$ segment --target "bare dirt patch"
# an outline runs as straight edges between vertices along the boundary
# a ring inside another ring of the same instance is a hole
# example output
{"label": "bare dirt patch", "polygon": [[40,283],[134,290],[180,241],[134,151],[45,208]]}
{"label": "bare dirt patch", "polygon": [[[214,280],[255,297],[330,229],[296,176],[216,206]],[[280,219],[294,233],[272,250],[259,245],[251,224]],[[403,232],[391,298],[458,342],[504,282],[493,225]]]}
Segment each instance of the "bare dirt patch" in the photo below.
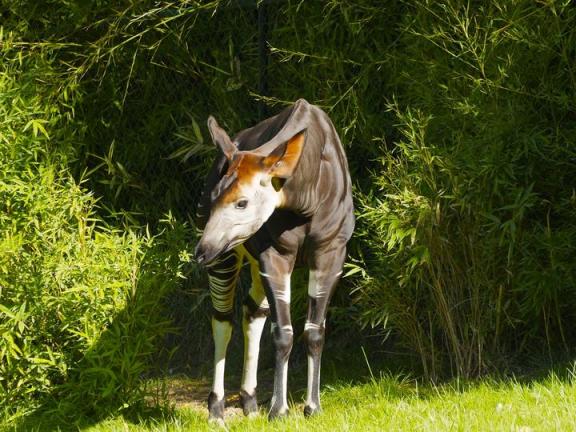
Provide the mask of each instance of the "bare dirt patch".
{"label": "bare dirt patch", "polygon": [[[167,394],[168,401],[177,409],[185,408],[197,411],[206,411],[208,396],[211,390],[211,380],[203,378],[192,378],[184,376],[169,377],[163,381]],[[240,404],[240,399],[237,388],[230,386],[226,396],[226,417],[242,416],[243,414]],[[271,398],[273,384],[271,380],[263,380],[259,381],[258,398],[260,408],[263,409],[268,406]]]}

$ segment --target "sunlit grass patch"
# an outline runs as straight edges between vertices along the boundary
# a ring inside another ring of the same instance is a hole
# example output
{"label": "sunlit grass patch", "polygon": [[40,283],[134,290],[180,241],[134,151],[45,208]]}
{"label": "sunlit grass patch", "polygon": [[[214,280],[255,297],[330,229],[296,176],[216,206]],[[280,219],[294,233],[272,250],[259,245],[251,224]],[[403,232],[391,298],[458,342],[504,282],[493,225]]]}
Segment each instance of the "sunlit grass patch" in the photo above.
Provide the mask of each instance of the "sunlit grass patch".
{"label": "sunlit grass patch", "polygon": [[[268,430],[291,431],[378,431],[383,430],[406,431],[478,430],[485,431],[504,430],[509,431],[576,430],[576,387],[572,381],[552,374],[545,379],[528,382],[513,380],[498,380],[489,378],[472,382],[452,382],[440,385],[420,385],[417,381],[386,375],[366,383],[339,383],[323,388],[323,413],[310,419],[303,418],[301,401],[294,398],[289,415],[285,419],[269,422],[266,417],[266,407],[262,407],[260,415],[251,419],[235,414],[228,414],[226,418],[227,427],[231,431],[255,431]],[[207,421],[207,411],[202,404],[195,403],[176,409],[169,415],[132,421],[121,417],[112,418],[90,426],[85,430],[94,431],[109,431],[122,430],[137,431],[216,430]]]}

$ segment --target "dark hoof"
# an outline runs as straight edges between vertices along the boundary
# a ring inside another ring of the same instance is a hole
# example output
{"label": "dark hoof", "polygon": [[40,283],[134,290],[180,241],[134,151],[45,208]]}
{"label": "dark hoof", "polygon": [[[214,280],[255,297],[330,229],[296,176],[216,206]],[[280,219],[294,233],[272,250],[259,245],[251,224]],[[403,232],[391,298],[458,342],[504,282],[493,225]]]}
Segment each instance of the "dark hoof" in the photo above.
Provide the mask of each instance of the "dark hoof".
{"label": "dark hoof", "polygon": [[289,412],[288,407],[274,406],[270,409],[268,416],[268,419],[271,420],[279,419],[287,416]]}
{"label": "dark hoof", "polygon": [[257,399],[255,390],[253,395],[251,395],[244,390],[240,390],[240,400],[244,415],[249,416],[255,415],[258,411]]}
{"label": "dark hoof", "polygon": [[210,422],[215,423],[224,423],[225,400],[224,396],[221,400],[218,400],[216,393],[210,392],[208,399],[208,404],[209,418]]}
{"label": "dark hoof", "polygon": [[314,416],[321,413],[321,411],[322,411],[320,407],[313,408],[309,406],[305,406],[304,409],[304,416],[308,418],[309,417]]}

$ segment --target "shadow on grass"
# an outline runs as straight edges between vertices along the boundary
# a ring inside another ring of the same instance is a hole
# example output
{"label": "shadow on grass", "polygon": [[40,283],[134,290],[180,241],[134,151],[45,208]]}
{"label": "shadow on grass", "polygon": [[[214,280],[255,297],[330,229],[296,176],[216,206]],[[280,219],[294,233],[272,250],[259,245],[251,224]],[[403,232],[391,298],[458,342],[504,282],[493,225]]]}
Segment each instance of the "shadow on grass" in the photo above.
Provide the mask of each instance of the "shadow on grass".
{"label": "shadow on grass", "polygon": [[36,409],[16,418],[9,429],[14,431],[45,430],[76,430],[86,428],[107,418],[121,416],[130,422],[155,421],[171,416],[171,410],[165,398],[166,392],[162,386],[155,383],[155,378],[166,374],[171,352],[165,341],[167,336],[175,331],[169,299],[183,289],[181,274],[190,266],[179,259],[179,252],[186,249],[190,238],[185,226],[177,225],[169,232],[149,243],[132,287],[126,291],[124,307],[115,316],[96,342],[85,352],[67,352],[70,368],[64,380],[56,385],[51,393],[42,397],[42,403]]}
{"label": "shadow on grass", "polygon": [[[89,427],[109,417],[121,416],[132,422],[140,422],[147,419],[161,419],[170,415],[169,407],[161,404],[161,400],[149,394],[145,385],[139,385],[140,376],[126,377],[132,372],[124,370],[120,362],[109,358],[114,351],[122,358],[126,359],[125,352],[133,348],[130,338],[138,339],[142,330],[128,325],[134,306],[129,305],[119,313],[109,328],[104,332],[96,345],[91,348],[79,362],[66,382],[56,387],[54,391],[43,399],[43,403],[31,412],[17,419],[9,430],[16,431],[77,430]],[[143,358],[137,361],[145,361],[146,354],[134,352],[134,356]],[[111,346],[115,346],[115,350],[110,350]],[[131,328],[134,331],[125,331]]]}

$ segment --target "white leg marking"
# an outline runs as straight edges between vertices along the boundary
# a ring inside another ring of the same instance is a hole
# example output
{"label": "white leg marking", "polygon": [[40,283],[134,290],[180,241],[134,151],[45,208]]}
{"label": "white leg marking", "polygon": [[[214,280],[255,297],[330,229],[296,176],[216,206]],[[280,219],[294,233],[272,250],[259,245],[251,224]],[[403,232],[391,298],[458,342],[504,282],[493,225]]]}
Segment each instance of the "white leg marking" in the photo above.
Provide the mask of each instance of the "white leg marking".
{"label": "white leg marking", "polygon": [[[271,402],[271,408],[275,408],[279,406],[278,414],[282,415],[288,411],[287,396],[288,359],[287,358],[281,366],[280,364],[280,377],[276,376],[275,375],[273,396]],[[280,285],[280,289],[274,293],[274,301],[276,302],[280,301],[289,306],[291,299],[291,291],[290,286],[291,278],[291,274],[289,273],[282,276],[282,280],[275,280]],[[291,324],[287,324],[282,326],[281,330],[292,335],[293,331]],[[273,322],[271,325],[271,331],[273,335],[278,327],[278,324]],[[271,278],[271,276],[265,273],[259,273],[264,277]]]}
{"label": "white leg marking", "polygon": [[[327,295],[326,289],[329,287],[324,286],[319,282],[324,274],[324,273],[318,270],[310,270],[309,277],[308,293],[310,297],[314,298],[318,298]],[[335,274],[336,278],[342,274],[342,270]]]}
{"label": "white leg marking", "polygon": [[[274,293],[276,299],[282,301],[287,304],[290,304],[291,298],[291,287],[290,289],[291,281],[291,274],[287,273],[289,274],[284,275],[282,283],[283,290],[282,288],[279,292]],[[266,273],[260,272],[261,277],[272,278],[272,276]]]}
{"label": "white leg marking", "polygon": [[[279,393],[281,399],[280,404],[281,407],[278,414],[283,414],[288,411],[287,396],[287,388],[288,366],[288,360],[286,360],[282,366],[281,373],[282,374],[281,383],[277,383],[275,382],[273,395],[271,402],[271,407],[273,407],[277,404],[276,397]],[[280,384],[282,387],[280,393],[277,387]]]}
{"label": "white leg marking", "polygon": [[287,274],[285,275],[284,288],[284,295],[282,300],[289,305],[291,301],[291,274]]}
{"label": "white leg marking", "polygon": [[[243,319],[244,341],[244,363],[241,389],[253,396],[257,385],[257,372],[259,353],[259,347],[262,333],[266,320],[265,316],[255,317],[250,320]],[[249,295],[260,308],[269,308],[268,302],[262,285],[258,262],[247,253],[246,255],[250,262],[252,284]],[[246,306],[243,313],[246,317]]]}
{"label": "white leg marking", "polygon": [[261,309],[262,308],[269,309],[269,303],[266,297],[264,297],[264,298],[260,304]]}
{"label": "white leg marking", "polygon": [[[313,409],[317,409],[318,407],[315,401],[313,401],[312,395],[315,391],[319,396],[319,379],[314,387],[314,377],[315,373],[314,362],[312,356],[308,355],[307,360],[308,365],[307,378],[307,396],[305,404]],[[318,375],[320,374],[320,370],[318,370]]]}
{"label": "white leg marking", "polygon": [[291,288],[290,284],[291,280],[291,275],[287,273],[284,277],[283,283],[283,287],[279,292],[275,292],[274,295],[275,295],[277,300],[281,301],[287,304],[290,304],[291,300]]}
{"label": "white leg marking", "polygon": [[323,293],[322,287],[319,285],[318,280],[322,273],[316,270],[310,270],[309,277],[308,291],[308,295],[313,298],[319,298]]}
{"label": "white leg marking", "polygon": [[283,397],[282,405],[286,410],[288,409],[287,398],[287,386],[288,366],[288,360],[286,360],[282,368],[282,384],[283,390],[282,399]]}
{"label": "white leg marking", "polygon": [[[314,410],[318,408],[317,404],[314,400],[312,396],[314,393],[319,396],[319,379],[318,379],[315,387],[314,382],[315,370],[313,358],[310,354],[307,357],[308,368],[307,373],[307,396],[305,404]],[[317,324],[312,322],[307,321],[305,324],[305,331],[311,329],[321,329],[323,326]],[[320,364],[317,373],[319,377],[320,374]]]}
{"label": "white leg marking", "polygon": [[216,394],[219,400],[224,397],[224,378],[226,354],[227,347],[231,337],[232,331],[232,326],[230,322],[213,319],[212,324],[213,335],[215,347],[214,356],[214,371],[212,391]]}
{"label": "white leg marking", "polygon": [[321,328],[321,326],[315,323],[314,323],[307,321],[305,324],[304,330],[313,329],[317,329]]}
{"label": "white leg marking", "polygon": [[[271,406],[274,406],[276,402],[276,395],[279,394],[281,399],[280,402],[281,408],[278,414],[283,414],[288,410],[287,397],[287,388],[288,366],[288,358],[284,363],[281,368],[281,383],[277,383],[275,381],[275,386],[273,395],[271,403]],[[281,329],[288,333],[293,334],[293,329],[291,325],[284,325]],[[280,384],[282,392],[278,392],[277,385]]]}
{"label": "white leg marking", "polygon": [[257,385],[257,371],[259,352],[259,346],[262,332],[266,321],[266,317],[256,317],[249,321],[250,320],[243,319],[244,335],[244,342],[245,346],[244,351],[244,365],[242,382],[241,387],[244,391],[251,395],[253,395]]}

